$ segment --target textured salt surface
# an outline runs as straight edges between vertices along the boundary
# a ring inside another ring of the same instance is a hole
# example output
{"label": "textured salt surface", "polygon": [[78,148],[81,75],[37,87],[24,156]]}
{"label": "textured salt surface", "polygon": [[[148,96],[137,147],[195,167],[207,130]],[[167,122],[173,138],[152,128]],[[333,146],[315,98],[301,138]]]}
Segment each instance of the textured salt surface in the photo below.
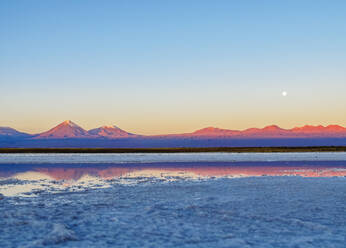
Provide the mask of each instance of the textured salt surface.
{"label": "textured salt surface", "polygon": [[173,181],[151,178],[133,178],[133,183],[128,185],[122,184],[117,181],[109,181],[109,187],[99,189],[85,188],[79,191],[62,190],[54,194],[47,190],[35,192],[36,197],[8,197],[0,196],[0,247],[209,247],[344,247],[346,228],[345,222],[346,210],[346,177],[318,178],[284,177],[249,177],[251,178],[191,180],[180,179]]}

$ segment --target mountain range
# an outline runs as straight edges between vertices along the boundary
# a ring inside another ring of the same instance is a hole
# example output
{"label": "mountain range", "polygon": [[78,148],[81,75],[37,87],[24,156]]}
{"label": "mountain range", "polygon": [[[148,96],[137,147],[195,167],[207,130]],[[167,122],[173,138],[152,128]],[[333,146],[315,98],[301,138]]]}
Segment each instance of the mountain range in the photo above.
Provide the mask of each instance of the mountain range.
{"label": "mountain range", "polygon": [[35,140],[40,139],[81,139],[85,138],[90,139],[112,139],[135,138],[139,138],[144,139],[148,138],[153,139],[204,139],[237,139],[290,138],[346,138],[346,128],[338,125],[316,126],[306,125],[302,127],[295,127],[291,129],[284,129],[274,125],[267,126],[263,128],[251,128],[244,130],[236,130],[222,129],[214,127],[209,127],[201,129],[191,133],[159,135],[147,135],[133,134],[125,131],[115,126],[104,126],[87,131],[73,122],[68,120],[45,132],[37,134],[29,134],[21,132],[9,127],[0,127],[0,137],[11,138],[22,138]]}

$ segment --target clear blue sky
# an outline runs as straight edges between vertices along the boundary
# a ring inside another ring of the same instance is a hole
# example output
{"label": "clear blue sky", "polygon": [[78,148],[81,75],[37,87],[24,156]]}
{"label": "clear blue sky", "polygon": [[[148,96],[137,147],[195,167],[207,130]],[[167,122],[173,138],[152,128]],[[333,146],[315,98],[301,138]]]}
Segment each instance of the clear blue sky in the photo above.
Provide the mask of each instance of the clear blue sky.
{"label": "clear blue sky", "polygon": [[[102,125],[114,124],[128,131],[147,134],[187,132],[207,126],[236,129],[276,124],[286,128],[306,124],[346,124],[346,1],[162,1],[69,1],[5,0],[0,2],[0,126],[10,126],[24,131],[37,132],[45,130],[68,118],[88,129]],[[287,97],[282,96],[282,91],[287,91]]]}

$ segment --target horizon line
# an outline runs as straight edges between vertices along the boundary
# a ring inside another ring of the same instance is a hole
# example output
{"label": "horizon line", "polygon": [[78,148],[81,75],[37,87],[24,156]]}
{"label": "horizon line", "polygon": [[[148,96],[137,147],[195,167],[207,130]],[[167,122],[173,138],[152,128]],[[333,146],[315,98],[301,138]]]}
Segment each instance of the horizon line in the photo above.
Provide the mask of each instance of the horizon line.
{"label": "horizon line", "polygon": [[[315,128],[322,127],[320,128],[337,127],[346,128],[345,126],[337,124],[331,124],[325,125],[319,124],[315,125],[309,124],[305,124],[301,126],[294,126],[290,128],[283,128],[276,124],[268,124],[270,125],[265,125],[262,127],[250,127],[242,129],[237,129],[221,128],[214,126],[208,126],[201,128],[197,128],[190,132],[169,133],[155,134],[140,134],[131,132],[131,134],[139,135],[144,136],[158,136],[169,135],[190,134],[199,131],[209,129],[222,130],[227,131],[242,132],[253,129],[260,129],[258,130],[269,128],[274,128],[281,129],[285,131],[290,131],[296,128],[310,127]],[[120,128],[116,125],[103,125],[88,129],[83,128],[82,125],[80,125],[71,120],[65,120],[46,130],[40,131],[42,132],[33,133],[22,131],[18,130],[20,129],[13,128],[10,126],[0,126],[0,128],[8,128],[13,129],[19,132],[24,133],[31,135],[39,135],[39,134],[47,132],[63,124],[70,124],[75,125],[79,127],[88,132],[94,129],[103,128],[117,128],[126,132],[128,132],[124,129]]]}

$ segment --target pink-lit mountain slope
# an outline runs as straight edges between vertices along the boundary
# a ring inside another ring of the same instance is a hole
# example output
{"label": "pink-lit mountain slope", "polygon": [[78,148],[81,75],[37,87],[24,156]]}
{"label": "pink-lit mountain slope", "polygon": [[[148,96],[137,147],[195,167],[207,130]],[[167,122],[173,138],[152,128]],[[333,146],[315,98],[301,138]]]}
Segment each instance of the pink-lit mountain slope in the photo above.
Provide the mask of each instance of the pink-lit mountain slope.
{"label": "pink-lit mountain slope", "polygon": [[127,132],[115,126],[102,126],[102,127],[94,129],[88,131],[89,134],[95,136],[107,138],[120,138],[133,137],[136,135]]}
{"label": "pink-lit mountain slope", "polygon": [[35,138],[90,138],[94,137],[85,130],[76,124],[71,121],[67,120],[69,121],[65,121],[62,123],[46,132],[40,134]]}
{"label": "pink-lit mountain slope", "polygon": [[223,129],[212,127],[208,127],[196,131],[190,134],[186,134],[188,135],[197,136],[230,136],[239,135],[240,131],[234,130]]}
{"label": "pink-lit mountain slope", "polygon": [[329,137],[345,137],[346,132],[346,128],[343,127],[338,125],[332,125],[324,126],[320,126],[322,125],[317,126],[306,125],[302,127],[298,127],[291,129],[292,133],[308,137],[312,136]]}
{"label": "pink-lit mountain slope", "polygon": [[334,137],[346,137],[346,128],[337,125],[321,126],[309,126],[297,127],[290,129],[284,129],[279,127],[275,125],[271,125],[263,128],[251,128],[241,131],[222,129],[215,128],[211,127],[195,131],[195,132],[182,135],[188,137],[209,137],[240,138],[301,138]]}
{"label": "pink-lit mountain slope", "polygon": [[[208,127],[189,133],[165,135],[140,135],[129,133],[115,126],[105,126],[87,131],[71,121],[66,121],[48,131],[36,135],[34,139],[43,139],[82,138],[96,139],[101,138],[115,139],[122,138],[131,138],[168,139],[172,138],[183,139],[187,138],[214,139],[220,139],[224,138],[228,139],[237,138],[251,139],[264,138],[346,138],[346,128],[336,125],[320,126],[314,126],[308,125],[301,127],[297,127],[290,129],[284,129],[274,125],[267,126],[263,128],[250,128],[242,131],[236,130],[221,129],[214,127]],[[24,134],[10,128],[0,128],[0,137],[2,133],[14,137],[18,134]]]}
{"label": "pink-lit mountain slope", "polygon": [[261,138],[266,137],[270,138],[283,137],[292,135],[290,130],[283,129],[275,125],[271,125],[263,128],[250,128],[242,131],[238,130],[234,130],[222,129],[214,127],[209,127],[198,130],[191,133],[180,134],[172,135],[168,135],[171,137],[182,137],[191,138],[195,137],[200,138]]}
{"label": "pink-lit mountain slope", "polygon": [[241,136],[248,137],[246,136],[255,137],[262,137],[277,138],[281,137],[290,136],[291,133],[290,130],[283,129],[275,125],[269,125],[271,126],[267,126],[261,129],[259,128],[250,128],[240,132],[240,136]]}

